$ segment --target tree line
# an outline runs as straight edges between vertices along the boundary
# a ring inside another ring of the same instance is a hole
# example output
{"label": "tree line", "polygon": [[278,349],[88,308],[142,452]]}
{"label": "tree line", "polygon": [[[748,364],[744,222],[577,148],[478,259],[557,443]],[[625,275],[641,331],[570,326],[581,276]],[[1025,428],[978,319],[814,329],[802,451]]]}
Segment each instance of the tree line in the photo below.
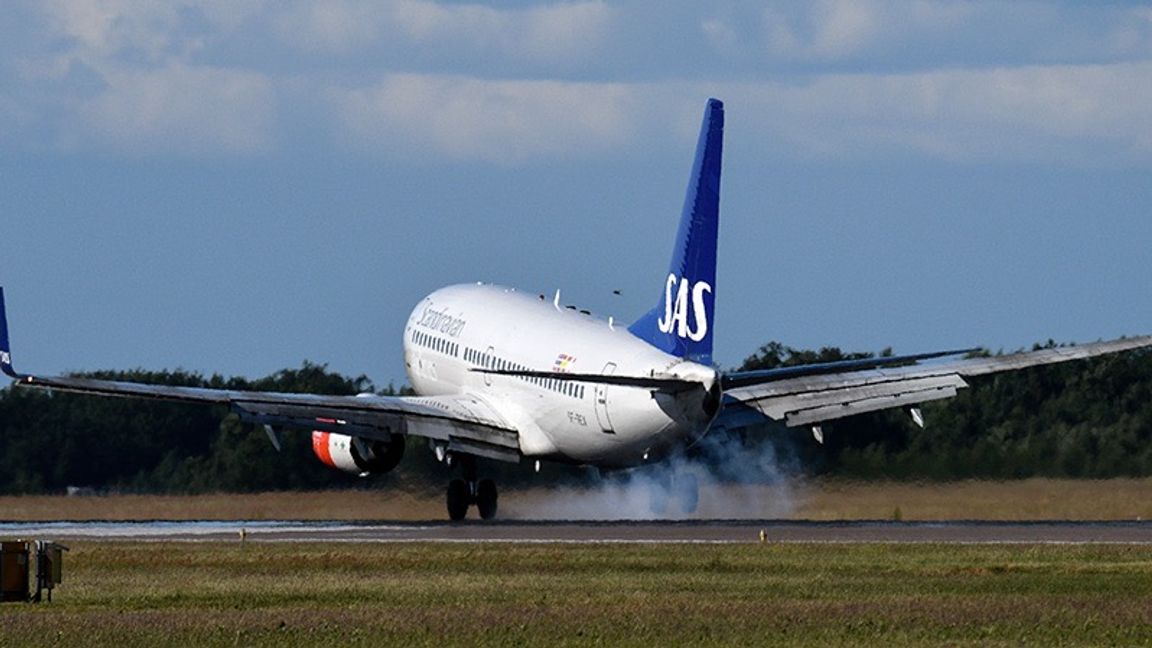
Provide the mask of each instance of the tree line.
{"label": "tree line", "polygon": [[[825,444],[816,444],[808,430],[766,426],[744,430],[729,439],[710,438],[695,459],[706,463],[724,460],[708,451],[719,443],[737,442],[742,451],[772,458],[772,469],[740,475],[739,479],[772,479],[795,473],[861,479],[948,480],[971,478],[1009,479],[1036,476],[1091,478],[1152,475],[1152,352],[1136,351],[972,379],[956,398],[923,405],[927,428],[919,429],[902,410],[865,414],[825,424]],[[260,427],[243,424],[224,407],[59,393],[10,386],[0,390],[0,494],[53,493],[72,485],[124,492],[180,493],[335,488],[366,485],[440,490],[450,472],[436,461],[421,439],[410,439],[404,463],[395,471],[366,481],[322,466],[312,455],[309,433],[283,433],[281,453],[274,450]],[[397,394],[392,385],[378,390],[366,376],[347,377],[307,361],[300,368],[282,370],[258,380],[178,371],[104,371],[81,374],[93,378],[212,388],[347,395],[367,392]],[[804,351],[773,342],[763,346],[738,368],[746,370],[869,357],[831,347]],[[553,465],[533,479],[529,466],[492,465],[490,470],[506,484],[546,479],[576,482],[590,478],[589,471]]]}

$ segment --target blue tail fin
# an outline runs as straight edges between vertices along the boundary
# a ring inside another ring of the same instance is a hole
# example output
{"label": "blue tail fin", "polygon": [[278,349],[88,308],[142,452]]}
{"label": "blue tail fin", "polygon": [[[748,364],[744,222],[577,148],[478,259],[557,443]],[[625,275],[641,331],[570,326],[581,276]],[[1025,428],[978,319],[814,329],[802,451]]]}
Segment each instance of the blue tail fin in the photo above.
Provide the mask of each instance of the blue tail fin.
{"label": "blue tail fin", "polygon": [[706,107],[689,184],[685,198],[672,258],[657,305],[629,327],[631,333],[670,354],[708,365],[712,364],[713,314],[714,310],[720,186],[724,115],[722,101],[709,99]]}
{"label": "blue tail fin", "polygon": [[10,346],[3,291],[3,287],[0,287],[0,371],[10,376],[16,376],[11,364]]}

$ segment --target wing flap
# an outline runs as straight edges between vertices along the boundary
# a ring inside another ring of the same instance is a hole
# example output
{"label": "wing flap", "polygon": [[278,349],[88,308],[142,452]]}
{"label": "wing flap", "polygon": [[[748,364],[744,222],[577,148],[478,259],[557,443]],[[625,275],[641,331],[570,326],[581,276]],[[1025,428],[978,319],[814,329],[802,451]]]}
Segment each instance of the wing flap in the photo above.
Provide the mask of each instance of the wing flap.
{"label": "wing flap", "polygon": [[846,398],[841,402],[790,412],[786,415],[785,421],[788,426],[795,426],[811,424],[832,420],[863,413],[910,405],[953,397],[957,392],[957,387],[930,387],[923,389],[911,389],[898,394],[887,396],[879,396],[859,398],[853,397]]}
{"label": "wing flap", "polygon": [[450,452],[468,454],[484,458],[512,463],[516,463],[521,459],[518,449],[505,447],[471,439],[455,436],[451,436],[447,449]]}
{"label": "wing flap", "polygon": [[[902,405],[909,394],[926,394],[936,391],[950,390],[952,394],[967,385],[960,376],[952,374],[943,376],[931,376],[917,379],[870,383],[854,387],[803,392],[775,398],[761,399],[750,403],[764,414],[776,420],[787,420],[790,426],[806,423],[808,419],[794,423],[800,412],[831,412],[850,411],[856,414],[858,403],[888,403],[893,407]],[[885,408],[880,407],[857,410],[866,411]],[[840,418],[849,414],[842,414],[830,418]]]}

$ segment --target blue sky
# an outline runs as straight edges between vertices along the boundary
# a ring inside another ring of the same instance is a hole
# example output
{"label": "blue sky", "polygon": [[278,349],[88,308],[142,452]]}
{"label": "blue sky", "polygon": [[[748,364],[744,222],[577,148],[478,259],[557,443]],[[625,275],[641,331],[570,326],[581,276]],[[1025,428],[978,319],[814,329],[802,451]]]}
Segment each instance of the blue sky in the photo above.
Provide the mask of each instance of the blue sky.
{"label": "blue sky", "polygon": [[719,96],[728,108],[716,322],[718,362],[730,367],[772,338],[796,346],[915,352],[972,345],[1011,350],[1042,340],[1081,341],[1152,332],[1149,245],[1152,241],[1152,3],[875,1],[674,3],[353,1],[46,0],[4,3],[0,17],[0,282],[6,290],[17,365],[39,372],[141,367],[259,376],[309,359],[383,384],[404,382],[400,340],[404,320],[421,296],[447,283],[484,280],[542,293],[562,289],[565,300],[629,322],[654,304],[660,292],[705,98]]}

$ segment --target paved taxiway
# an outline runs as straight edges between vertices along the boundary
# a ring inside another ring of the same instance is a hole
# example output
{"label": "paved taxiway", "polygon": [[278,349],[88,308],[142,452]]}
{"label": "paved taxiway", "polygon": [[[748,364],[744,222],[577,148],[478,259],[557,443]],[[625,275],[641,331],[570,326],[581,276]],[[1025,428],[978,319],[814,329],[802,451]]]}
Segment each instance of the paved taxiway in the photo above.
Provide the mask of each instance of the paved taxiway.
{"label": "paved taxiway", "polygon": [[984,521],[940,522],[816,522],[769,520],[710,520],[706,521],[558,522],[515,521],[450,523],[444,522],[379,523],[373,522],[250,521],[38,522],[0,523],[0,538],[71,539],[154,541],[238,541],[242,529],[248,541],[338,542],[683,542],[726,543],[758,542],[761,529],[769,542],[886,543],[1117,543],[1152,544],[1152,522],[988,522]]}

